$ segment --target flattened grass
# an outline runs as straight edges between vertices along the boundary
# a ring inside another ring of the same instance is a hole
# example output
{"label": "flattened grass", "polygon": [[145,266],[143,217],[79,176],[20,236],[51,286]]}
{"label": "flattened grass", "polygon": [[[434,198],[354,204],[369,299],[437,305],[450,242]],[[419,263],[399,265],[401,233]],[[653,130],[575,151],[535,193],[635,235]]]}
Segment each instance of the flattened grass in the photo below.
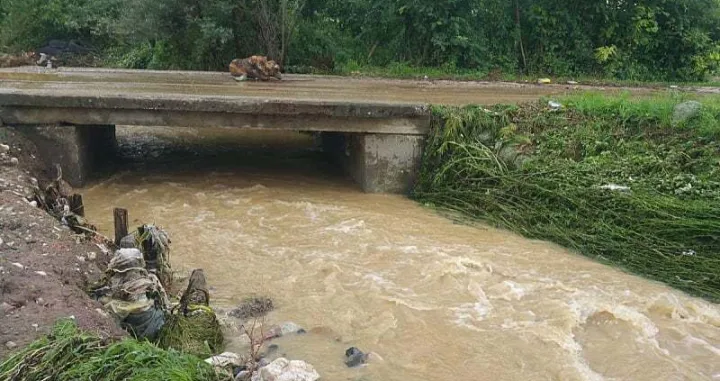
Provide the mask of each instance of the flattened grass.
{"label": "flattened grass", "polygon": [[459,212],[472,219],[479,219],[533,238],[552,241],[578,252],[713,301],[720,301],[720,125],[720,101],[716,98],[702,98],[703,107],[699,115],[681,123],[672,124],[673,107],[684,100],[676,95],[637,100],[626,97],[583,95],[560,99],[563,107],[558,110],[548,106],[548,100],[519,106],[471,107],[458,108],[436,107],[432,132],[428,140],[421,171],[413,196],[426,204]]}

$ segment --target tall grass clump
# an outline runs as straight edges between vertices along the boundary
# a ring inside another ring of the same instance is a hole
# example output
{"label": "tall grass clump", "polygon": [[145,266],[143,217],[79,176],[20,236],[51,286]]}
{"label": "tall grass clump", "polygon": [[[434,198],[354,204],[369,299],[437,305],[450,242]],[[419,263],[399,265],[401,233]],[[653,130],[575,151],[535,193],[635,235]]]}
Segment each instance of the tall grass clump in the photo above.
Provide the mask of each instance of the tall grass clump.
{"label": "tall grass clump", "polygon": [[531,238],[549,240],[588,256],[714,301],[720,301],[720,127],[720,103],[716,97],[699,99],[703,105],[699,114],[685,121],[673,121],[673,108],[684,99],[676,95],[635,100],[624,96],[614,97],[583,95],[562,99],[563,108],[550,107],[546,101],[516,106],[434,108],[433,127],[427,143],[420,175],[413,194],[420,201],[436,207],[460,212],[472,219],[480,219]]}
{"label": "tall grass clump", "polygon": [[187,381],[215,381],[220,379],[211,366],[198,358],[172,350],[163,350],[148,342],[131,339],[111,341],[80,331],[72,320],[62,320],[57,323],[50,335],[37,340],[24,349],[0,363],[0,380],[18,380],[29,381],[52,380],[62,381],[79,380],[99,380],[114,381],[133,380],[137,381],[154,380]]}

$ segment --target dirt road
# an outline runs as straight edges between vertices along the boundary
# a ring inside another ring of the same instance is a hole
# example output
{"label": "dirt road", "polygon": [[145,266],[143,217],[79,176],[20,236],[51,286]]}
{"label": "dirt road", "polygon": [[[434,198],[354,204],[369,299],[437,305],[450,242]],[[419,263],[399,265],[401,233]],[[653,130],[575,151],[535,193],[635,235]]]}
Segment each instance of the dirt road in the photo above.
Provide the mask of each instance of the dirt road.
{"label": "dirt road", "polygon": [[87,95],[120,94],[143,94],[151,97],[155,94],[192,95],[199,96],[310,100],[397,103],[412,103],[449,104],[453,105],[511,103],[533,100],[545,95],[558,95],[581,91],[617,92],[629,91],[635,94],[647,94],[656,90],[647,89],[612,87],[597,87],[578,85],[547,85],[492,82],[463,82],[438,80],[402,80],[306,75],[286,75],[281,82],[235,82],[228,73],[211,72],[163,71],[65,68],[49,69],[35,66],[0,70],[0,89],[59,91],[68,94]]}

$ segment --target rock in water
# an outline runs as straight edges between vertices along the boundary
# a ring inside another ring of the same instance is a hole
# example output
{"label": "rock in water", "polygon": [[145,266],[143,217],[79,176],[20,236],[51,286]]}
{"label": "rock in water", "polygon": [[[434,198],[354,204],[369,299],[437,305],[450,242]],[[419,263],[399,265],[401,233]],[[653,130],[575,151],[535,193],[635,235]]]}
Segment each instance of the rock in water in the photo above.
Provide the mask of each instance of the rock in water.
{"label": "rock in water", "polygon": [[286,322],[280,325],[281,329],[281,334],[283,335],[287,335],[292,333],[296,333],[301,330],[302,330],[302,327],[298,326],[296,323],[292,322]]}
{"label": "rock in water", "polygon": [[695,101],[687,101],[676,105],[673,110],[672,121],[672,125],[676,126],[681,123],[685,122],[691,119],[699,114],[702,108],[702,103]]}
{"label": "rock in water", "polygon": [[349,367],[356,367],[361,365],[365,363],[368,356],[362,352],[362,351],[355,347],[350,347],[352,348],[347,349],[345,353],[346,357],[345,364]]}
{"label": "rock in water", "polygon": [[275,325],[265,332],[265,339],[268,340],[276,338],[290,334],[297,333],[300,331],[304,331],[304,329],[293,322],[286,322],[279,325]]}
{"label": "rock in water", "polygon": [[262,297],[253,297],[244,300],[240,306],[229,312],[229,316],[245,319],[256,317],[260,317],[265,315],[274,308],[272,300],[270,298]]}
{"label": "rock in water", "polygon": [[268,365],[260,369],[252,377],[252,381],[315,381],[319,379],[319,375],[313,366],[303,361],[295,360],[291,361],[285,358],[278,358]]}

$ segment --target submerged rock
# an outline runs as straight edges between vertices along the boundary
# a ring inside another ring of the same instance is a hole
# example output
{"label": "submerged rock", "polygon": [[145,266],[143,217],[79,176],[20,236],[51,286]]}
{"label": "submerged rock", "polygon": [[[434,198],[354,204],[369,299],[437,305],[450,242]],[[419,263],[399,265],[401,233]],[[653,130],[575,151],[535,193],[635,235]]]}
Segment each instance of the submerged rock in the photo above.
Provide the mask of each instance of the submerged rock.
{"label": "submerged rock", "polygon": [[244,300],[239,306],[228,313],[229,316],[244,319],[263,316],[274,309],[273,301],[269,298],[263,297],[252,297]]}
{"label": "submerged rock", "polygon": [[285,358],[278,358],[271,363],[264,367],[259,369],[252,377],[252,381],[315,381],[321,377],[314,368],[313,366],[303,361],[295,360],[289,360]]}
{"label": "submerged rock", "polygon": [[367,361],[367,355],[359,349],[355,347],[351,347],[346,350],[345,354],[346,358],[345,362],[346,366],[351,367],[355,367],[359,366],[363,364]]}
{"label": "submerged rock", "polygon": [[302,331],[304,332],[305,330],[294,322],[286,322],[279,325],[275,325],[270,328],[265,334],[265,339],[267,340],[283,336],[294,333],[299,333]]}

